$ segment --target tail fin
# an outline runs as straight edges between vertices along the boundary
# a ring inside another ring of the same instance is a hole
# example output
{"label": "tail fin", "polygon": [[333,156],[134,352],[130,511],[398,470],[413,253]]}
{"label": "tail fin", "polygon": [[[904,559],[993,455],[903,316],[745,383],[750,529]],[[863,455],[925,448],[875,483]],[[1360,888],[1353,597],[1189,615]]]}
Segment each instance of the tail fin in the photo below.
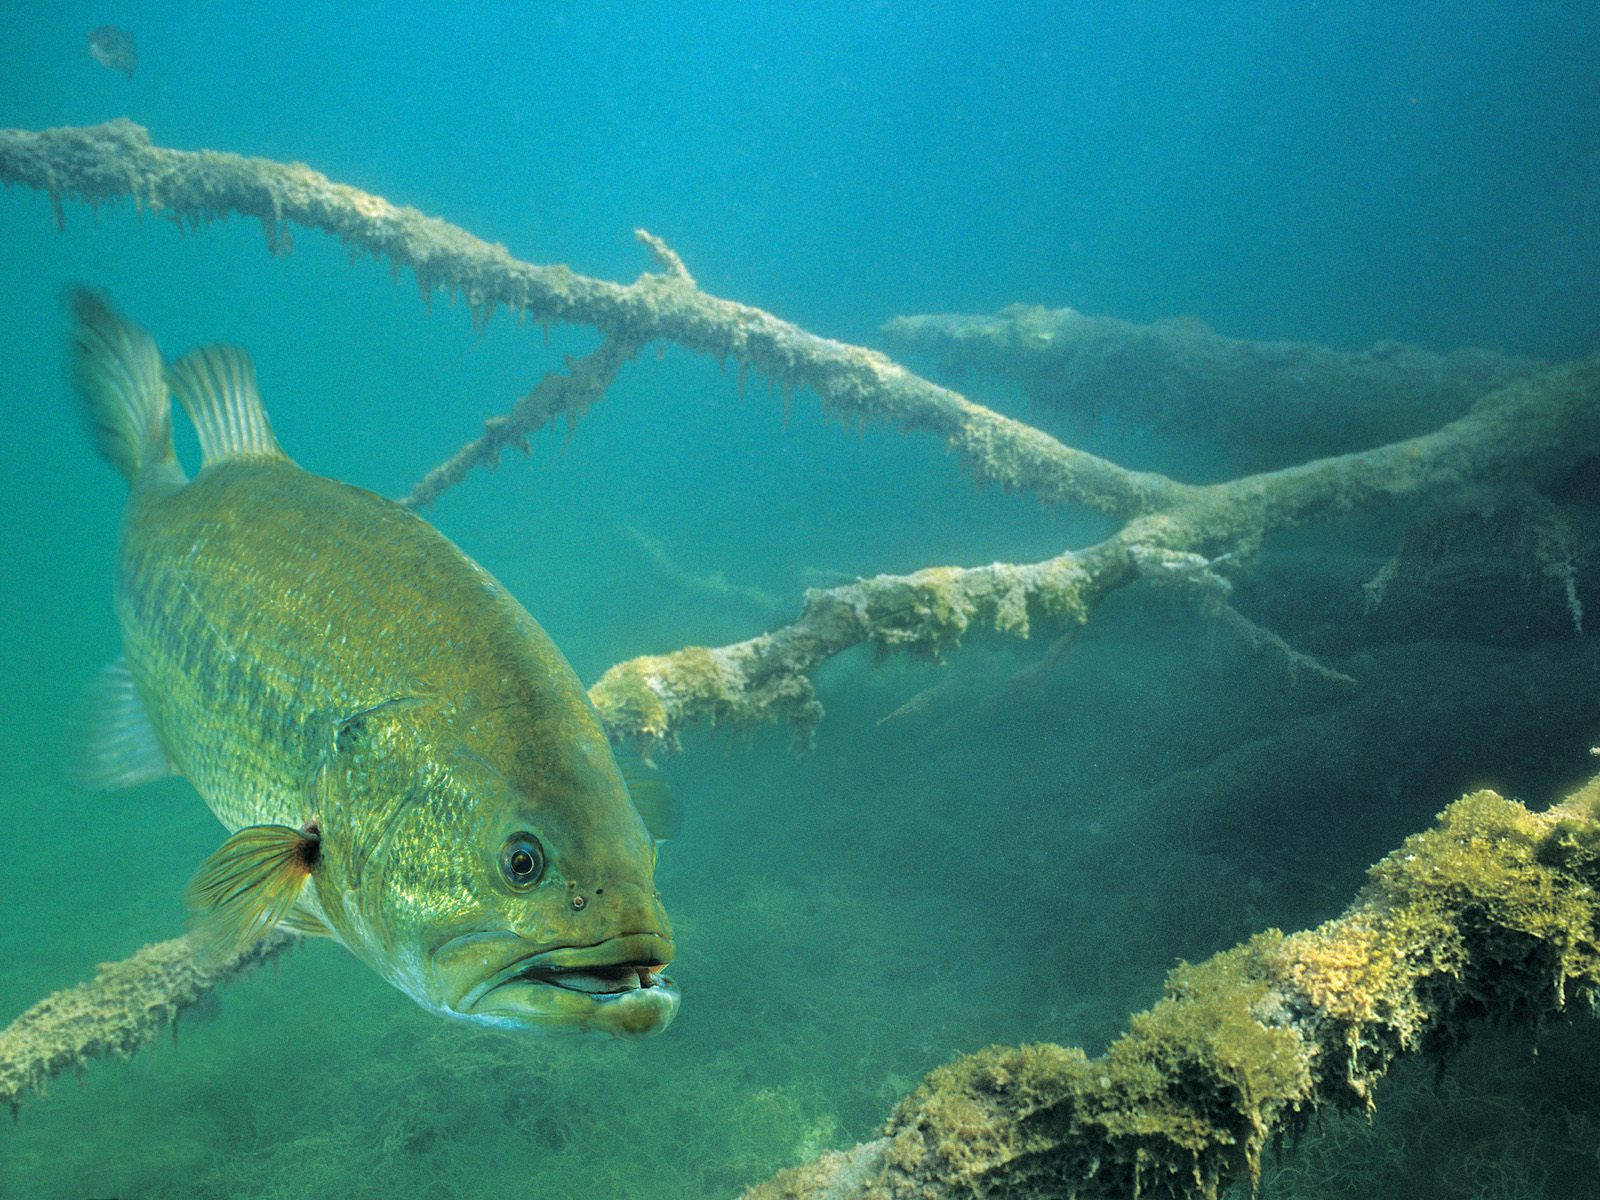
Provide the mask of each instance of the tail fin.
{"label": "tail fin", "polygon": [[159,352],[147,333],[122,319],[99,294],[78,288],[68,297],[74,317],[73,346],[74,379],[98,450],[132,483],[151,465],[175,462],[169,393]]}

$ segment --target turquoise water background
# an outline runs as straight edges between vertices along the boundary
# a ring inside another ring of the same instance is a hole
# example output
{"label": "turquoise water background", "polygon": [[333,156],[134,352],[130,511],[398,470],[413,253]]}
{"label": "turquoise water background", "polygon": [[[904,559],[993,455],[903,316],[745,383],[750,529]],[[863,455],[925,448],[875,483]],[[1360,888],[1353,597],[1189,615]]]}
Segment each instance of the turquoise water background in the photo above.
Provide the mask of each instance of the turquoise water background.
{"label": "turquoise water background", "polygon": [[[651,266],[630,235],[640,225],[667,239],[709,292],[765,308],[820,335],[873,346],[890,316],[1040,303],[1142,320],[1193,314],[1232,337],[1482,346],[1562,360],[1600,351],[1600,14],[1588,4],[626,4],[28,5],[12,0],[0,25],[0,125],[30,129],[131,117],[163,145],[291,159],[458,224],[522,257],[624,282]],[[660,877],[679,935],[683,1014],[666,1035],[637,1045],[503,1038],[430,1018],[330,943],[309,944],[242,982],[132,1061],[98,1064],[0,1123],[0,1197],[92,1196],[731,1195],[780,1167],[866,1137],[925,1070],[986,1043],[1053,1040],[1097,1049],[1157,995],[1162,972],[1270,925],[1294,929],[1339,912],[1369,864],[1466,786],[1489,782],[1541,803],[1584,774],[1599,718],[1586,637],[1507,661],[1463,642],[1410,646],[1420,684],[1477,668],[1509,682],[1472,728],[1441,727],[1415,702],[1417,758],[1391,794],[1287,777],[1270,815],[1149,811],[1149,789],[1305,712],[1271,668],[1232,661],[1194,616],[1127,595],[1104,606],[1060,669],[1030,676],[1057,630],[1021,644],[975,634],[945,665],[849,653],[817,674],[827,716],[810,756],[792,755],[785,730],[693,732],[665,768],[688,814]],[[71,714],[88,680],[119,651],[109,589],[123,485],[91,452],[66,385],[64,287],[103,288],[172,355],[211,340],[248,348],[282,445],[307,468],[397,495],[594,335],[520,327],[503,314],[475,335],[466,311],[307,230],[277,259],[249,220],[181,232],[157,214],[69,203],[60,233],[44,195],[0,192],[0,545],[0,1019],[183,926],[181,887],[221,830],[182,781],[93,796],[66,782]],[[875,426],[852,434],[800,393],[787,420],[778,394],[672,348],[643,353],[569,439],[559,430],[443,497],[428,516],[521,597],[588,681],[629,656],[743,639],[796,614],[804,588],[931,565],[1038,560],[1102,535],[1102,520],[973,486],[936,442]],[[1268,1180],[1269,1195],[1443,1195],[1471,1151],[1483,1196],[1578,1196],[1600,1176],[1600,1114],[1579,1067],[1600,1045],[1580,1026],[1555,1034],[1536,1069],[1516,1039],[1472,1051],[1446,1083],[1404,1071],[1377,1126],[1336,1124],[1302,1155],[1369,1173]],[[1390,515],[1300,537],[1295,554],[1387,556]],[[90,59],[83,34],[107,21],[135,32],[142,62],[130,81]],[[1113,422],[1092,446],[1138,468],[1148,444]],[[1003,387],[969,381],[974,398],[1049,427]],[[933,686],[926,709],[883,720]]]}

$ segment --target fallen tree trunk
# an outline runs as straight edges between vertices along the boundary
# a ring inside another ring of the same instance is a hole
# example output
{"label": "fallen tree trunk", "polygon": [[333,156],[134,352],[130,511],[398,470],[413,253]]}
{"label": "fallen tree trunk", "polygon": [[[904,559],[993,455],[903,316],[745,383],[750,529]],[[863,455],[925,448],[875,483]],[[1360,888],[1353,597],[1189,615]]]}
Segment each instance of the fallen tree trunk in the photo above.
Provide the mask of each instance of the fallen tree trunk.
{"label": "fallen tree trunk", "polygon": [[989,376],[1013,383],[1038,409],[1060,413],[1072,429],[1088,431],[1109,420],[1178,437],[1191,460],[1196,446],[1207,446],[1235,469],[1259,470],[1315,457],[1346,453],[1413,436],[1458,417],[1488,392],[1539,373],[1547,364],[1490,350],[1462,349],[1443,354],[1389,341],[1355,353],[1306,342],[1245,340],[1223,337],[1196,319],[1170,319],[1144,324],[1076,311],[1015,304],[994,315],[930,314],[893,318],[881,330],[891,349],[929,359],[951,377]]}
{"label": "fallen tree trunk", "polygon": [[1053,1044],[988,1048],[933,1071],[895,1111],[878,1139],[785,1172],[745,1193],[746,1200],[933,1200],[1044,1196],[1092,1200],[1215,1200],[1230,1183],[1254,1183],[1268,1142],[1301,1129],[1320,1105],[1372,1110],[1376,1082],[1401,1055],[1448,1048],[1484,1018],[1534,1026],[1575,1004],[1593,1007],[1600,989],[1600,786],[1595,784],[1541,815],[1488,791],[1469,794],[1443,812],[1435,829],[1414,836],[1371,870],[1371,881],[1344,915],[1315,929],[1287,936],[1272,930],[1201,964],[1180,966],[1168,978],[1164,998],[1097,1059]]}

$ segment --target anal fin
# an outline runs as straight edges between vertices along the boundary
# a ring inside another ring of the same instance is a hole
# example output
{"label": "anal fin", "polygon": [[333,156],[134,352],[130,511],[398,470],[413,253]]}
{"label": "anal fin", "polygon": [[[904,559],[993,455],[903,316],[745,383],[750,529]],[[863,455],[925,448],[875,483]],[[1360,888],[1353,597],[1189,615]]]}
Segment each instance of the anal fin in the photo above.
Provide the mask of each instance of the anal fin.
{"label": "anal fin", "polygon": [[103,669],[87,695],[82,718],[81,749],[77,773],[83,785],[96,790],[123,789],[177,774],[164,749],[146,711],[125,658],[120,657]]}

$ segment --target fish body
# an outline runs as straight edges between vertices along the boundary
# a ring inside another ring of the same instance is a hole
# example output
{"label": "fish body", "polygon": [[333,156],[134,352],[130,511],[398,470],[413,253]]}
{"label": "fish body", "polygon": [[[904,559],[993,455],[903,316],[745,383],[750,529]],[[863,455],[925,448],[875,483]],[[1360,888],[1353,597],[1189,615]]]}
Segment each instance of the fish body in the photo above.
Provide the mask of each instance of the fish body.
{"label": "fish body", "polygon": [[137,66],[137,51],[133,34],[123,29],[108,24],[91,30],[86,36],[88,48],[91,55],[101,65],[124,74],[127,78],[131,79]]}
{"label": "fish body", "polygon": [[[79,297],[79,379],[108,454],[128,471],[133,490],[122,531],[116,598],[126,664],[113,673],[112,726],[97,757],[125,782],[162,764],[188,778],[232,836],[202,869],[192,890],[202,933],[232,948],[278,925],[332,935],[423,1006],[448,1015],[495,1025],[643,1033],[665,1027],[677,1009],[677,991],[660,973],[674,953],[671,930],[654,887],[655,848],[582,687],[559,650],[503,586],[421,518],[376,494],[303,471],[277,449],[242,353],[224,348],[197,351],[161,373],[194,418],[207,461],[193,481],[183,478],[157,414],[128,428],[120,413],[170,409],[164,393],[151,401],[148,363],[115,369],[119,350],[143,337],[92,298]],[[107,400],[107,378],[124,393]]]}

